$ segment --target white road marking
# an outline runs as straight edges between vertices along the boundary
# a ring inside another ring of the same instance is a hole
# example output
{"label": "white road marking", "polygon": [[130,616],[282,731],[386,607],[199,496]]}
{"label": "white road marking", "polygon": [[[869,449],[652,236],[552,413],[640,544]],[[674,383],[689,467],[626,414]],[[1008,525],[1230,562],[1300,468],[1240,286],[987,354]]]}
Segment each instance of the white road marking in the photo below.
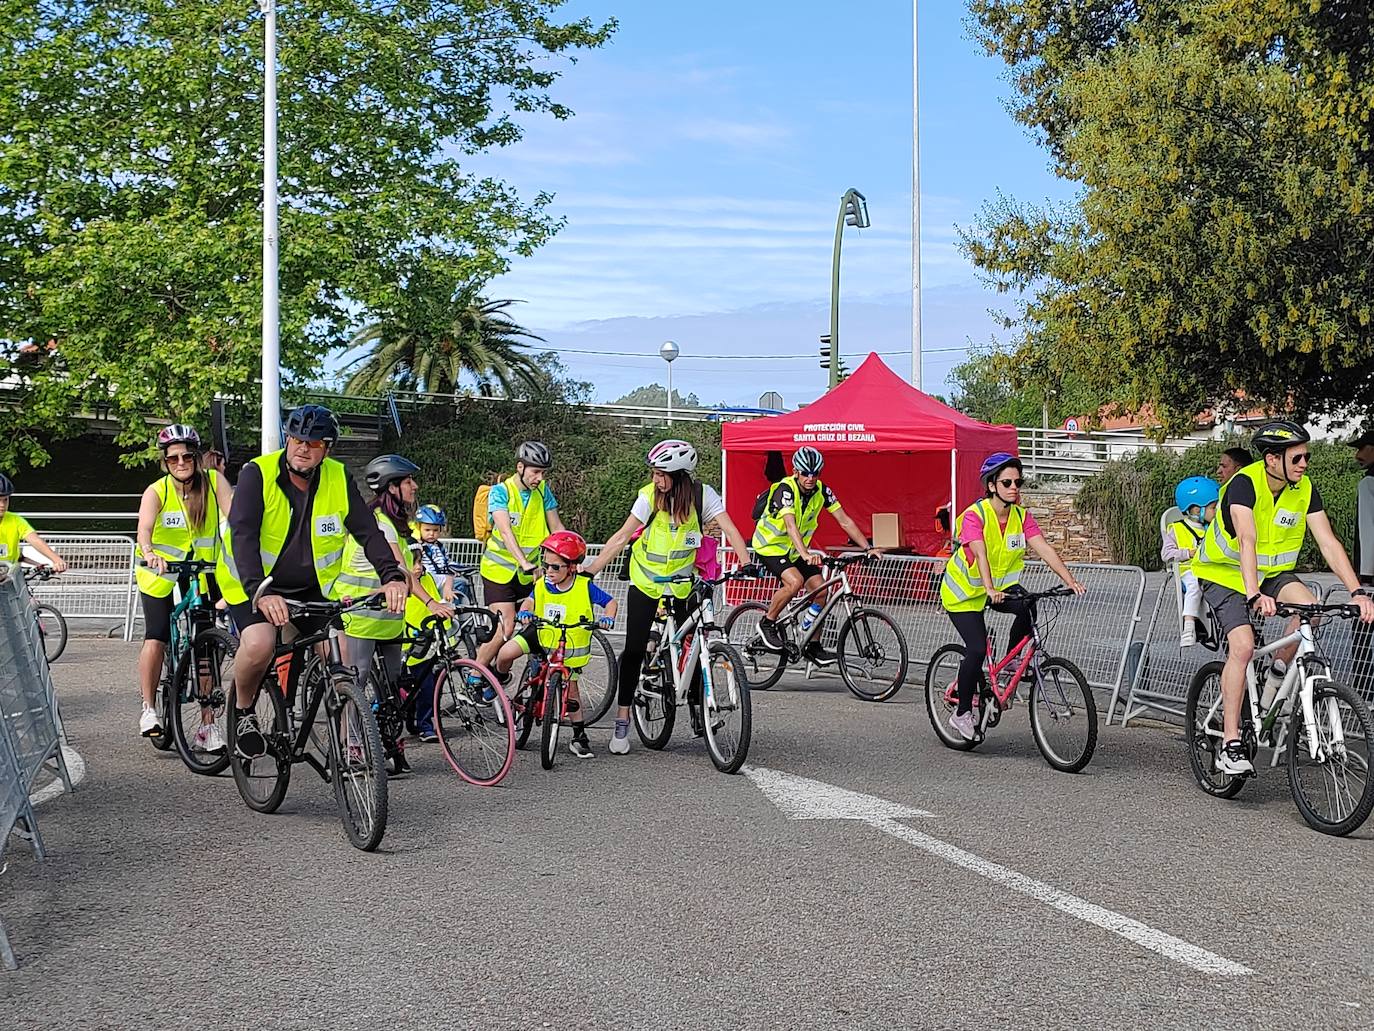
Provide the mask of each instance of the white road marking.
{"label": "white road marking", "polygon": [[[77,751],[63,743],[61,747],[73,788],[83,779],[86,773],[86,767],[83,759]],[[30,803],[36,807],[64,792],[64,784],[60,778],[56,778],[30,796]]]}
{"label": "white road marking", "polygon": [[1142,923],[1068,893],[897,822],[901,819],[933,816],[930,812],[779,771],[747,765],[742,770],[782,813],[792,820],[837,819],[858,821],[946,861],[1041,902],[1061,912],[1118,935],[1164,957],[1204,973],[1234,977],[1254,972],[1249,968]]}

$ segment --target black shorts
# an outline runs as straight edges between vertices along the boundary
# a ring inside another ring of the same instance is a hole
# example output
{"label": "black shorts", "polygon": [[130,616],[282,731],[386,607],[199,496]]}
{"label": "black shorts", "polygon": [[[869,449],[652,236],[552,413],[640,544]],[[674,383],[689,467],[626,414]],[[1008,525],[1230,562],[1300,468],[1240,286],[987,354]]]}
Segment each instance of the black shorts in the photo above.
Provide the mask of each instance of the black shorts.
{"label": "black shorts", "polygon": [[[254,609],[251,599],[242,603],[228,603],[228,609],[236,627],[240,633],[250,626],[267,623],[266,618]],[[299,636],[308,636],[317,632],[327,626],[329,621],[327,617],[310,617],[291,621]],[[295,594],[283,595],[293,601],[310,602],[328,601],[319,590]]]}
{"label": "black shorts", "polygon": [[547,650],[539,640],[539,628],[535,622],[530,621],[520,626],[511,639],[522,641],[525,654],[541,659],[547,657]]}
{"label": "black shorts", "polygon": [[533,581],[527,584],[521,582],[517,574],[508,583],[496,583],[482,576],[483,599],[484,604],[488,606],[499,603],[509,603],[517,606],[533,594]]}
{"label": "black shorts", "polygon": [[792,567],[801,573],[804,582],[814,576],[820,575],[820,568],[804,560],[800,557],[790,558],[786,555],[757,556],[759,562],[773,575],[781,579],[784,570]]}
{"label": "black shorts", "polygon": [[158,641],[166,644],[170,642],[171,626],[171,617],[175,603],[172,593],[162,597],[155,597],[140,591],[145,630],[144,639]]}
{"label": "black shorts", "polygon": [[[1227,636],[1233,629],[1250,623],[1250,613],[1243,594],[1217,583],[1199,578],[1203,598],[1216,616],[1223,637]],[[1279,592],[1290,583],[1301,583],[1300,578],[1290,570],[1275,575],[1264,581],[1260,588],[1262,594],[1277,599]]]}

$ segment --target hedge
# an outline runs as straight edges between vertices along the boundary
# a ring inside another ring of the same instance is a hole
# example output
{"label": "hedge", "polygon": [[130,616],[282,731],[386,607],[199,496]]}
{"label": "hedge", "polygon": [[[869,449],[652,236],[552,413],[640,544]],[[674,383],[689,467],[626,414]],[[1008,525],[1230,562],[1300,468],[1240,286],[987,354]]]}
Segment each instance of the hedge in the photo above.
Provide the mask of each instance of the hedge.
{"label": "hedge", "polygon": [[[1221,452],[1228,447],[1246,444],[1242,440],[1209,441],[1185,451],[1142,450],[1126,458],[1108,463],[1102,471],[1083,483],[1075,499],[1075,508],[1104,532],[1113,561],[1152,570],[1161,569],[1159,519],[1162,512],[1173,505],[1174,489],[1183,478],[1196,475],[1213,476]],[[1333,528],[1349,553],[1354,536],[1357,486],[1361,471],[1353,461],[1352,449],[1341,443],[1317,442],[1311,446],[1312,459],[1307,472],[1322,495]],[[1298,562],[1301,570],[1325,570],[1326,564],[1310,534]]]}

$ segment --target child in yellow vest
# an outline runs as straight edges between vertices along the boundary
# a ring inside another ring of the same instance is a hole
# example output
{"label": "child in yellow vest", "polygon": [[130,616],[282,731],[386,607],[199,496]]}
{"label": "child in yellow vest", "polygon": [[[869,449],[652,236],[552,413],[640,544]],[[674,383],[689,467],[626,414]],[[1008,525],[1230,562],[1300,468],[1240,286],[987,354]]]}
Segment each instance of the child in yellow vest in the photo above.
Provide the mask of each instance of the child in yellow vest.
{"label": "child in yellow vest", "polygon": [[1201,622],[1202,590],[1193,568],[1193,562],[1206,530],[1214,515],[1221,488],[1215,481],[1206,477],[1189,477],[1178,484],[1175,493],[1175,502],[1184,519],[1168,524],[1162,531],[1161,557],[1166,562],[1177,562],[1183,591],[1183,621],[1179,647],[1186,648],[1197,643]]}
{"label": "child in yellow vest", "polygon": [[[521,630],[502,645],[494,665],[496,674],[503,683],[508,682],[511,665],[522,655],[529,655],[532,662],[543,658],[558,645],[562,632],[556,628],[539,626],[532,617],[568,624],[592,619],[597,608],[604,610],[597,623],[608,630],[613,627],[619,603],[588,578],[579,574],[580,564],[586,553],[585,539],[573,532],[564,530],[549,535],[542,543],[543,576],[535,581],[533,596],[525,599],[516,617],[524,623]],[[567,688],[568,708],[572,713],[573,737],[569,747],[574,756],[587,759],[593,756],[583,720],[577,683],[578,672],[590,659],[591,632],[589,628],[567,630],[564,660],[571,673]]]}

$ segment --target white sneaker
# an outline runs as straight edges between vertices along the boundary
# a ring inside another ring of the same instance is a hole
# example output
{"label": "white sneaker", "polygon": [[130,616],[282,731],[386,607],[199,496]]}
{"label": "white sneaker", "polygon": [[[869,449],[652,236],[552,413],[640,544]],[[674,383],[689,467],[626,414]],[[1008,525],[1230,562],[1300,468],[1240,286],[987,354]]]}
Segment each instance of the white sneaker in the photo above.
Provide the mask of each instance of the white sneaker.
{"label": "white sneaker", "polygon": [[139,729],[142,737],[160,737],[163,731],[158,715],[153,708],[144,705],[139,722]]}
{"label": "white sneaker", "polygon": [[207,724],[198,728],[194,737],[195,748],[208,753],[219,753],[225,751],[226,745],[222,733],[217,724]]}
{"label": "white sneaker", "polygon": [[1224,774],[1232,776],[1243,776],[1255,774],[1254,768],[1241,742],[1239,740],[1226,743],[1216,756],[1216,766],[1218,771]]}
{"label": "white sneaker", "polygon": [[949,725],[964,741],[972,741],[975,735],[976,723],[974,714],[971,709],[968,713],[952,715],[949,719]]}
{"label": "white sneaker", "polygon": [[1191,619],[1187,619],[1180,635],[1180,648],[1187,648],[1196,645],[1197,641],[1196,623]]}
{"label": "white sneaker", "polygon": [[620,755],[627,754],[630,750],[630,746],[628,730],[628,725],[625,729],[626,733],[622,736],[618,733],[619,727],[613,735],[608,747],[611,753]]}

